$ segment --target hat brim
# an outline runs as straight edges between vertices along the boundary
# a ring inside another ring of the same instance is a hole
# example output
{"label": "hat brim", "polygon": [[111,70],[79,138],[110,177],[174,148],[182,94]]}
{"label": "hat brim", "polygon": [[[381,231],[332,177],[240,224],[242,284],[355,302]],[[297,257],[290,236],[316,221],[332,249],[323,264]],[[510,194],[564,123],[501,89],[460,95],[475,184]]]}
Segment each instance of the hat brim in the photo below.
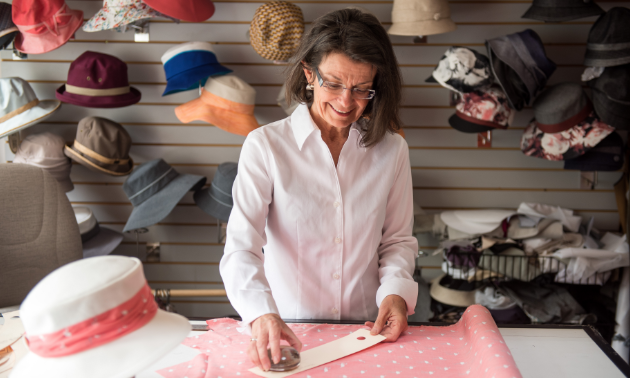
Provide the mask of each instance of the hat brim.
{"label": "hat brim", "polygon": [[461,118],[456,114],[453,114],[448,121],[451,126],[455,129],[461,132],[468,133],[478,133],[496,129],[492,127],[484,125],[476,124],[465,120]]}
{"label": "hat brim", "polygon": [[604,11],[600,6],[593,2],[587,2],[578,7],[541,7],[533,5],[523,14],[521,18],[538,20],[548,22],[560,22],[573,20],[602,14]]}
{"label": "hat brim", "polygon": [[246,136],[252,131],[259,127],[257,120],[253,115],[234,112],[205,103],[202,98],[198,98],[179,106],[175,109],[175,113],[178,119],[184,123],[189,123],[196,120],[204,121],[214,125],[228,132],[239,135]]}
{"label": "hat brim", "polygon": [[130,92],[122,95],[108,96],[90,96],[68,93],[65,89],[65,84],[56,90],[56,98],[63,102],[83,107],[98,108],[116,108],[123,107],[135,104],[139,102],[141,98],[141,92],[134,87],[130,87]]}
{"label": "hat brim", "polygon": [[167,79],[167,85],[162,96],[164,96],[180,92],[196,89],[205,85],[206,81],[209,77],[225,75],[234,71],[220,64],[209,64],[186,71]]}
{"label": "hat brim", "polygon": [[147,5],[141,2],[124,6],[102,8],[90,19],[83,25],[83,31],[88,32],[94,32],[112,29],[144,19],[160,17],[158,13]]}
{"label": "hat brim", "polygon": [[232,198],[226,198],[227,196],[223,195],[215,190],[214,191],[212,186],[196,191],[193,197],[196,205],[209,215],[219,220],[227,222],[229,218],[233,206],[228,203],[232,201]]}
{"label": "hat brim", "polygon": [[86,258],[107,255],[111,254],[123,240],[123,234],[105,227],[99,226],[99,233],[83,244],[83,257]]}
{"label": "hat brim", "polygon": [[65,44],[81,26],[83,19],[83,11],[77,10],[68,10],[71,15],[71,19],[67,24],[60,27],[58,35],[54,35],[50,31],[43,34],[34,34],[26,32],[20,33],[15,37],[14,46],[19,52],[30,54],[43,54],[54,50]]}
{"label": "hat brim", "polygon": [[439,83],[432,75],[426,79],[425,82],[428,83]]}
{"label": "hat brim", "polygon": [[150,6],[150,7],[163,14],[180,20],[191,22],[201,22],[211,18],[215,11],[215,7],[212,1],[200,1],[190,2],[192,6],[186,7],[176,7],[172,5],[176,2],[172,0],[144,0],[143,2]]}
{"label": "hat brim", "polygon": [[412,22],[399,22],[392,25],[388,31],[388,34],[392,35],[415,36],[422,36],[446,33],[457,29],[457,25],[449,18],[446,18],[438,20],[431,20]]}
{"label": "hat brim", "polygon": [[482,210],[480,211],[446,211],[441,213],[440,216],[443,222],[448,226],[465,233],[472,234],[483,234],[491,232],[501,225],[502,221],[516,213],[512,211],[502,210]]}
{"label": "hat brim", "polygon": [[138,206],[134,208],[122,232],[148,227],[157,223],[166,217],[174,208],[188,191],[194,190],[203,186],[206,181],[206,177],[187,174],[180,174],[163,188]]}
{"label": "hat brim", "polygon": [[180,344],[190,332],[191,327],[188,321],[180,315],[169,313],[159,309],[153,319],[141,328],[107,344],[79,353],[63,357],[53,358],[43,358],[29,351],[15,366],[11,374],[11,378],[24,378],[41,377],[56,378],[79,377],[104,378],[130,378],[149,367]]}
{"label": "hat brim", "polygon": [[[130,157],[128,163],[124,165],[108,165],[104,167],[96,163],[89,158],[85,156],[78,151],[75,150],[73,146],[67,146],[67,144],[64,148],[64,154],[71,159],[77,162],[91,170],[96,172],[103,173],[113,176],[124,176],[128,175],[132,172],[133,168],[133,161]],[[114,167],[110,168],[107,167]]]}
{"label": "hat brim", "polygon": [[36,106],[26,111],[11,118],[4,122],[0,123],[0,138],[14,133],[43,121],[59,109],[61,102],[56,100],[41,100]]}

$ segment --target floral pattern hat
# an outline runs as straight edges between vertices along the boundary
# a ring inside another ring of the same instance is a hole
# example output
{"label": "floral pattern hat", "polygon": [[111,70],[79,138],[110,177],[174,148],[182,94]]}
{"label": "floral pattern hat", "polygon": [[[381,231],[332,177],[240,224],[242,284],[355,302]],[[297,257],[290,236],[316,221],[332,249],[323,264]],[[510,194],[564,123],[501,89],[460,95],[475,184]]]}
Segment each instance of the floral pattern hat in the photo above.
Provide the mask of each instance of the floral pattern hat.
{"label": "floral pattern hat", "polygon": [[525,130],[521,140],[521,149],[525,155],[557,161],[572,159],[582,155],[592,148],[614,131],[614,127],[602,122],[593,109],[592,104],[579,84],[575,83],[561,83],[547,89],[534,101],[534,108],[535,118]]}
{"label": "floral pattern hat", "polygon": [[510,106],[507,97],[498,85],[496,84],[485,90],[475,90],[469,93],[461,94],[456,106],[456,113],[449,118],[449,124],[454,128],[459,131],[467,133],[476,133],[483,132],[495,129],[505,129],[509,126],[513,119],[515,112]]}
{"label": "floral pattern hat", "polygon": [[489,86],[492,81],[490,62],[488,58],[474,50],[465,47],[453,46],[446,51],[433,72],[426,82],[438,83],[448,89],[461,93],[468,93]]}
{"label": "floral pattern hat", "polygon": [[163,15],[154,10],[140,0],[104,0],[102,8],[89,20],[83,25],[83,31],[90,32],[94,32],[112,29],[144,19],[160,17]]}

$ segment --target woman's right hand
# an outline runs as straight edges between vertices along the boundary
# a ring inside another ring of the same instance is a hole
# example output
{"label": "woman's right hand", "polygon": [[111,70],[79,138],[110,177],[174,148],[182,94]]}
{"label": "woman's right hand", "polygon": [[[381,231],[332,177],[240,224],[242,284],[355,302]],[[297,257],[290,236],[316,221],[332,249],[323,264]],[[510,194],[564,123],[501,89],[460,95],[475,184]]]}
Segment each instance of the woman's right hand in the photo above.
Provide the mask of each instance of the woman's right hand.
{"label": "woman's right hand", "polygon": [[253,363],[258,367],[264,371],[268,371],[271,366],[271,362],[268,357],[267,346],[271,349],[271,353],[274,364],[280,362],[281,355],[280,348],[280,340],[285,340],[300,353],[303,345],[293,332],[277,314],[266,314],[256,319],[252,324],[252,338],[257,341],[251,341],[248,350],[248,354]]}

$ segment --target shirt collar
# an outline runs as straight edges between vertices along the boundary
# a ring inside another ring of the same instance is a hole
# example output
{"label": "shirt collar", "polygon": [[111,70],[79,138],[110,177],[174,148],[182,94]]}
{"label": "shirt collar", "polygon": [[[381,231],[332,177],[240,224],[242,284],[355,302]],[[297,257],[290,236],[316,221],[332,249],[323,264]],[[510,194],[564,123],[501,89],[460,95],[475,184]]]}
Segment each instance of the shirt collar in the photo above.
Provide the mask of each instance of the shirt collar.
{"label": "shirt collar", "polygon": [[[293,131],[296,142],[300,152],[307,138],[315,131],[319,131],[318,127],[312,119],[308,106],[302,102],[294,111],[291,115],[291,127]],[[351,126],[350,133],[354,131],[358,133],[360,138],[362,134],[358,127],[358,125],[355,121]]]}

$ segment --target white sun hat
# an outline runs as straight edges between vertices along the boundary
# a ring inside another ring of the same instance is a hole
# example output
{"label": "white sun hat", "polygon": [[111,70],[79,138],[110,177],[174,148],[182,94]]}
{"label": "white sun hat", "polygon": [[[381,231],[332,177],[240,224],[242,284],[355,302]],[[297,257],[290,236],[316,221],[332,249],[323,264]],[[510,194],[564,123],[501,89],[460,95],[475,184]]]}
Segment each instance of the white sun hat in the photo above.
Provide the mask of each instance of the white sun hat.
{"label": "white sun hat", "polygon": [[180,344],[192,329],[187,319],[179,315],[159,310],[145,278],[140,260],[122,256],[100,256],[73,262],[53,271],[35,286],[21,305],[20,312],[30,351],[14,368],[9,378],[45,377],[50,378],[129,378],[147,368]]}
{"label": "white sun hat", "polygon": [[441,213],[441,219],[446,225],[460,231],[470,234],[483,234],[491,232],[501,225],[503,220],[515,214],[515,211],[503,210],[475,210],[449,211]]}

